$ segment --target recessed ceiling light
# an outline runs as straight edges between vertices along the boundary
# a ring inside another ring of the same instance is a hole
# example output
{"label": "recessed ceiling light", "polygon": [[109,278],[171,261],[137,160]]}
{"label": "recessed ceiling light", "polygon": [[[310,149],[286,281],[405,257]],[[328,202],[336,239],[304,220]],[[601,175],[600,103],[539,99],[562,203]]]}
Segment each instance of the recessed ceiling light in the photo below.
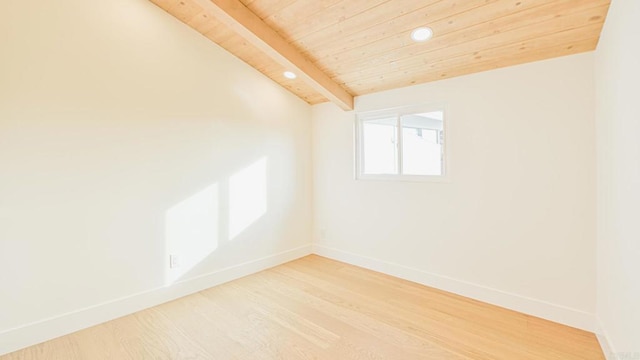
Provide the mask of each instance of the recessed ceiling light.
{"label": "recessed ceiling light", "polygon": [[298,76],[296,74],[290,71],[285,71],[283,74],[286,78],[290,79],[294,79]]}
{"label": "recessed ceiling light", "polygon": [[411,34],[411,37],[414,41],[419,42],[423,42],[428,40],[433,36],[433,32],[431,28],[427,27],[421,27],[413,30]]}

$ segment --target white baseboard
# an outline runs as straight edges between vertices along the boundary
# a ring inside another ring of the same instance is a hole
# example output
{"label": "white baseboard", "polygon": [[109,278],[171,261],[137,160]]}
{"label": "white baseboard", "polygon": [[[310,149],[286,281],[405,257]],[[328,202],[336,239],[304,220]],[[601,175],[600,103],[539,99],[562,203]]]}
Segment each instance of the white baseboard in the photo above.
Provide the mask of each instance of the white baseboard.
{"label": "white baseboard", "polygon": [[160,287],[146,291],[56,316],[0,332],[0,355],[8,353],[58,337],[114,319],[188,295],[223,283],[249,275],[296,259],[311,254],[312,245],[306,245],[276,254],[247,262],[179,282],[167,287]]}
{"label": "white baseboard", "polygon": [[597,338],[601,348],[605,356],[606,360],[617,360],[620,358],[616,354],[615,350],[610,341],[599,318],[596,317],[595,332]]}
{"label": "white baseboard", "polygon": [[460,295],[555,322],[588,331],[593,333],[595,325],[595,316],[589,313],[563,306],[514,294],[480,285],[467,282],[409,267],[351,253],[337,249],[314,244],[312,249],[315,254],[383,273]]}

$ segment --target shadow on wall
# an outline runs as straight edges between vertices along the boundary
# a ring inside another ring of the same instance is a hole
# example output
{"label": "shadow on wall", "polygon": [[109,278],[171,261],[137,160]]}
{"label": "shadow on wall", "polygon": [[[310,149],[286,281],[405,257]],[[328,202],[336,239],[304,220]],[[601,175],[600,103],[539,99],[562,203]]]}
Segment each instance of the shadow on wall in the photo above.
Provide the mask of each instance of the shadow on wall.
{"label": "shadow on wall", "polygon": [[244,231],[267,213],[267,158],[263,157],[230,176],[210,185],[193,195],[169,208],[165,214],[165,234],[166,245],[165,264],[172,265],[166,267],[164,282],[165,286],[169,286],[183,278],[186,274],[218,249],[233,241]]}

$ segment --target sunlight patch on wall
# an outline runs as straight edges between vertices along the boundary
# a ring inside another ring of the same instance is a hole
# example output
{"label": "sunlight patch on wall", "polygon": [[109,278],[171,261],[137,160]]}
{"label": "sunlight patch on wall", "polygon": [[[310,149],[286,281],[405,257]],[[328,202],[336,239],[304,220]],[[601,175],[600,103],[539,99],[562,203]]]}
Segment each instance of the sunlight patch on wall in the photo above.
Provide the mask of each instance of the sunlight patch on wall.
{"label": "sunlight patch on wall", "polygon": [[229,178],[229,239],[232,240],[267,212],[267,161],[264,157]]}
{"label": "sunlight patch on wall", "polygon": [[173,283],[216,250],[219,244],[218,232],[219,226],[219,193],[218,184],[213,184],[167,210],[166,219],[167,261],[168,263],[172,254],[178,257],[174,267],[168,269],[165,279],[165,284],[169,285]]}

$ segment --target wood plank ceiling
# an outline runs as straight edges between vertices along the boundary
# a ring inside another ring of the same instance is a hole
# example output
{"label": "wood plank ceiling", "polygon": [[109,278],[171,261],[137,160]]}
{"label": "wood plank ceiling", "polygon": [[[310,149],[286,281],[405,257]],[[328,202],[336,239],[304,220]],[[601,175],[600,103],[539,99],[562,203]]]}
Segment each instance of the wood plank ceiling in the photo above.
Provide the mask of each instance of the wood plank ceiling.
{"label": "wood plank ceiling", "polygon": [[[347,100],[341,102],[333,96],[343,90],[354,96],[540,60],[595,50],[611,0],[150,0],[160,7],[311,104],[332,100],[346,109],[350,107]],[[309,64],[311,75],[291,80],[282,76],[289,64],[276,57],[253,39],[221,17],[219,9],[225,7],[257,14],[249,27],[255,22],[266,24],[275,37],[286,41],[285,57],[296,51]],[[421,25],[433,28],[434,38],[424,43],[412,42],[410,32]],[[331,84],[318,83],[313,77],[325,75]]]}

